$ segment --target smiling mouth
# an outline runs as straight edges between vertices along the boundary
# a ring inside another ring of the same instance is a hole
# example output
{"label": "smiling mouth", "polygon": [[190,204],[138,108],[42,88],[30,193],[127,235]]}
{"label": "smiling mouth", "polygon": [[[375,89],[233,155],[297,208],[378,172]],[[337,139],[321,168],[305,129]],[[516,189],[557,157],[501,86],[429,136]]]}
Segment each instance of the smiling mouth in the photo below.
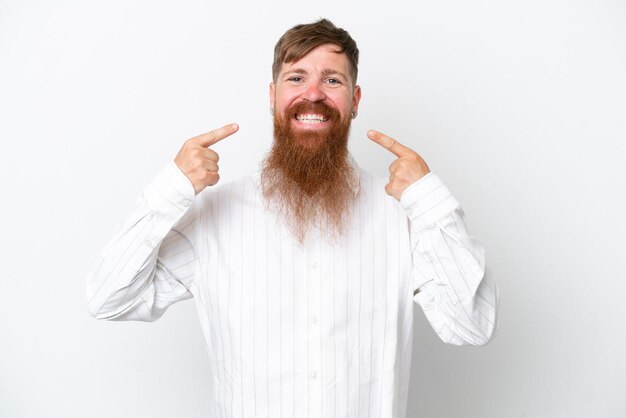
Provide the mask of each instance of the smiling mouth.
{"label": "smiling mouth", "polygon": [[319,114],[296,114],[295,116],[296,120],[303,123],[310,124],[318,124],[320,123],[327,122],[329,118],[326,116]]}

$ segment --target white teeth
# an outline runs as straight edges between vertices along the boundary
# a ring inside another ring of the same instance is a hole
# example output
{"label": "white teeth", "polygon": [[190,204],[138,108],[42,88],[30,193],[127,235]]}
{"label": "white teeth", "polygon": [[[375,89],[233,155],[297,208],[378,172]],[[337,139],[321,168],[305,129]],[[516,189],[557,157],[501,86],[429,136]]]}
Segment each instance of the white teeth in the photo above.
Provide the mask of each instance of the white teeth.
{"label": "white teeth", "polygon": [[324,116],[315,114],[305,114],[299,115],[301,114],[297,115],[296,116],[297,120],[305,123],[309,123],[311,124],[324,122],[328,120],[328,118]]}

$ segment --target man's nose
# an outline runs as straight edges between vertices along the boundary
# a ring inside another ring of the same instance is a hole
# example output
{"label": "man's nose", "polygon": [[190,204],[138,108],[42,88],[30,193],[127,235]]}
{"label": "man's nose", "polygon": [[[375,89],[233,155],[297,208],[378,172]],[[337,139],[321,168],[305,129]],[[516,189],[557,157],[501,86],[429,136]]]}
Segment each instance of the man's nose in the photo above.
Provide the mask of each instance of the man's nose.
{"label": "man's nose", "polygon": [[319,83],[310,83],[300,97],[304,99],[311,102],[316,102],[324,100],[326,96],[321,87]]}

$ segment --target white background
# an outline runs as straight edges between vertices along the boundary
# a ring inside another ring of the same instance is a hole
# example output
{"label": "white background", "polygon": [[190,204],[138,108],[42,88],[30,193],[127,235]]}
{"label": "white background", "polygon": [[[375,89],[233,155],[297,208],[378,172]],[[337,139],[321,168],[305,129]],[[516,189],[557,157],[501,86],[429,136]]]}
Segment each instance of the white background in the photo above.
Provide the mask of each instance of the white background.
{"label": "white background", "polygon": [[84,298],[85,278],[115,227],[129,212],[140,190],[174,156],[185,139],[230,122],[240,123],[240,133],[217,145],[224,182],[256,168],[271,140],[268,88],[274,43],[283,32],[295,24],[326,17],[350,31],[362,50],[359,83],[364,87],[360,113],[352,128],[351,151],[362,166],[383,175],[393,157],[365,137],[367,129],[379,129],[420,152],[463,204],[470,230],[486,244],[491,271],[499,284],[502,298],[499,336],[485,348],[458,348],[441,344],[417,308],[408,417],[441,418],[468,417],[626,417],[625,302],[626,214],[626,5],[619,1],[505,1],[325,2],[221,3],[202,1],[109,0],[105,2],[0,0],[0,191],[2,199],[0,298],[0,417],[84,418],[208,417],[213,409],[209,397],[210,370],[193,305],[189,300],[171,308],[162,319],[152,324],[98,322],[87,314]]}

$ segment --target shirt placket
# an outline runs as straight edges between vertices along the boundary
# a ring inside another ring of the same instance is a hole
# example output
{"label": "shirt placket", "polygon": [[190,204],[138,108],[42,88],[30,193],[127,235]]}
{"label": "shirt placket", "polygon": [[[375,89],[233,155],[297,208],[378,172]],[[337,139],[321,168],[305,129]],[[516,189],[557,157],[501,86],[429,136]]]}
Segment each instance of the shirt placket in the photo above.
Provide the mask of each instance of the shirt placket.
{"label": "shirt placket", "polygon": [[308,341],[308,367],[309,417],[321,417],[322,397],[322,347],[321,324],[321,293],[322,273],[320,254],[319,241],[315,240],[316,243],[309,248],[307,264],[308,282]]}

